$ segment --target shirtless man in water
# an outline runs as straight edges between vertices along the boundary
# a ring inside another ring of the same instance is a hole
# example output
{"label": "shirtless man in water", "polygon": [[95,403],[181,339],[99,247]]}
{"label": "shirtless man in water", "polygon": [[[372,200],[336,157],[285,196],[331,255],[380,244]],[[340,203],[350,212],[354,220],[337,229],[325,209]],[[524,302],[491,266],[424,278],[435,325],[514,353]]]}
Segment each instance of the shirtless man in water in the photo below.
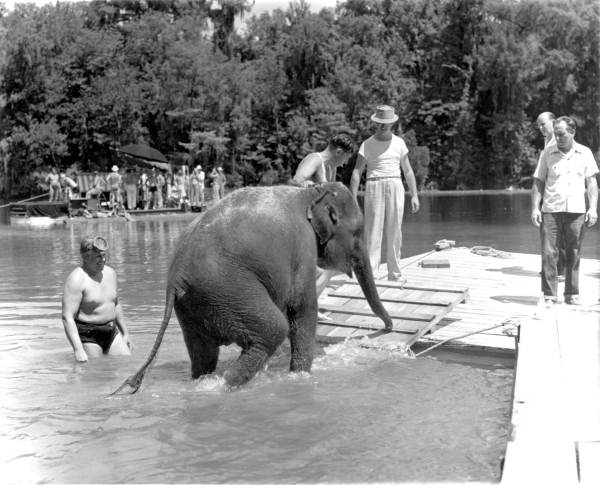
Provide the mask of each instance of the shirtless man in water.
{"label": "shirtless man in water", "polygon": [[65,282],[62,305],[62,318],[66,335],[74,350],[75,358],[78,362],[86,362],[89,356],[96,357],[102,354],[129,355],[132,347],[117,294],[117,275],[111,267],[105,265],[108,244],[104,238],[85,236],[81,242],[80,249],[83,264],[72,271]]}

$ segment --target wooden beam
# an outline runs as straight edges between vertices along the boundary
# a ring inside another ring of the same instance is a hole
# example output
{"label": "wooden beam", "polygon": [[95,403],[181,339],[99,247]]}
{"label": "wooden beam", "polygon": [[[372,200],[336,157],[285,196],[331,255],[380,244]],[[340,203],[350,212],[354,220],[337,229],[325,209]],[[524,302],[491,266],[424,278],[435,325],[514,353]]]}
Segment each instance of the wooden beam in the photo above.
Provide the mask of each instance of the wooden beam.
{"label": "wooden beam", "polygon": [[[449,301],[442,301],[420,300],[415,298],[395,297],[384,297],[380,296],[380,300],[383,302],[402,303],[413,304],[418,305],[437,306],[446,307],[452,303]],[[342,291],[342,289],[339,289],[328,293],[329,296],[342,298],[355,299],[361,299],[366,301],[364,295],[357,295],[347,292]]]}
{"label": "wooden beam", "polygon": [[[319,304],[319,310],[322,311],[336,313],[371,317],[378,318],[369,310],[365,310],[350,308],[346,308],[341,306],[326,304]],[[407,320],[427,322],[431,322],[438,315],[430,314],[413,314],[415,313],[408,314],[391,312],[389,314],[392,319],[403,320]]]}
{"label": "wooden beam", "polygon": [[[468,295],[468,288],[463,289],[459,289],[450,287],[441,288],[437,287],[428,287],[420,286],[404,285],[400,283],[377,281],[375,281],[377,287],[392,288],[410,290],[416,290],[438,292],[455,293]],[[348,280],[343,283],[346,284],[359,285],[358,281],[354,280]]]}
{"label": "wooden beam", "polygon": [[[333,321],[329,322],[323,321],[318,321],[319,325],[335,327],[354,328],[356,329],[371,330],[375,332],[388,333],[384,329],[383,324],[377,326],[373,326],[362,323],[358,324],[354,324],[345,322]],[[405,334],[413,336],[414,332],[410,332],[405,330],[395,329],[392,332]]]}

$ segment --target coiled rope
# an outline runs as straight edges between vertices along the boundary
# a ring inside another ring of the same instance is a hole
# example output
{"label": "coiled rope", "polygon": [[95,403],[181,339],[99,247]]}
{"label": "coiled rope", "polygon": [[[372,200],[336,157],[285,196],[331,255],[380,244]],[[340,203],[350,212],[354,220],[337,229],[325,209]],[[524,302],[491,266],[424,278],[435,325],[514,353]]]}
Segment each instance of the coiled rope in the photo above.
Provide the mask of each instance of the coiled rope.
{"label": "coiled rope", "polygon": [[508,258],[512,258],[512,254],[504,251],[497,250],[489,246],[474,246],[469,250],[473,253],[483,256],[490,256],[494,257],[507,259]]}

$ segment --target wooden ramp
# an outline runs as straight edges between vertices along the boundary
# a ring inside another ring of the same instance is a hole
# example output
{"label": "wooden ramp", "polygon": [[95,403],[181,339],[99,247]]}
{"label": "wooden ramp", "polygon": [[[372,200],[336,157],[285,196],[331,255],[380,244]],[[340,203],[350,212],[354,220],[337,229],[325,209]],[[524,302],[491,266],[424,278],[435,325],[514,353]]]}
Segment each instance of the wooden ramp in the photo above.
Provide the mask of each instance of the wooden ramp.
{"label": "wooden ramp", "polygon": [[369,345],[406,348],[411,346],[438,323],[457,305],[467,300],[468,290],[445,287],[402,285],[394,282],[378,281],[377,286],[380,297],[394,323],[394,329],[392,333],[382,332],[383,322],[373,314],[365,298],[361,288],[356,280],[347,280],[319,301],[319,308],[331,318],[332,322],[320,322],[318,329],[318,340],[330,342],[351,338],[370,337]]}
{"label": "wooden ramp", "polygon": [[[324,342],[369,336],[375,345],[405,345],[418,339],[425,345],[452,339],[446,346],[458,346],[464,349],[490,351],[513,355],[516,348],[514,334],[503,323],[531,317],[539,311],[541,258],[538,254],[506,253],[495,251],[472,252],[471,248],[452,248],[437,252],[433,251],[403,259],[403,274],[408,280],[406,287],[387,281],[385,267],[376,277],[376,283],[384,305],[394,318],[395,332],[382,336],[383,323],[372,314],[355,280],[350,280],[345,276],[334,277],[328,294],[323,294],[319,300],[319,308],[334,320],[330,324],[319,323],[316,338]],[[600,278],[600,260],[582,258],[580,276],[581,299],[584,304],[597,304]],[[446,259],[448,267],[429,267],[428,261]],[[560,283],[559,294],[564,290]]]}

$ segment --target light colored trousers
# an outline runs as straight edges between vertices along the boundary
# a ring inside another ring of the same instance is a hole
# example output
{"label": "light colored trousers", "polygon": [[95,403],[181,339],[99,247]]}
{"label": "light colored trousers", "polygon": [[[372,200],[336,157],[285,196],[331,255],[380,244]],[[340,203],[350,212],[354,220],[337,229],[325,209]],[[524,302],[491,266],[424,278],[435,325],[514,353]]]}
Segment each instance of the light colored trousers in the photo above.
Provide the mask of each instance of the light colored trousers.
{"label": "light colored trousers", "polygon": [[364,198],[365,239],[370,262],[374,273],[377,273],[380,263],[387,262],[388,279],[397,279],[401,276],[400,262],[401,256],[402,236],[401,227],[403,219],[405,193],[401,178],[389,178],[367,180]]}

